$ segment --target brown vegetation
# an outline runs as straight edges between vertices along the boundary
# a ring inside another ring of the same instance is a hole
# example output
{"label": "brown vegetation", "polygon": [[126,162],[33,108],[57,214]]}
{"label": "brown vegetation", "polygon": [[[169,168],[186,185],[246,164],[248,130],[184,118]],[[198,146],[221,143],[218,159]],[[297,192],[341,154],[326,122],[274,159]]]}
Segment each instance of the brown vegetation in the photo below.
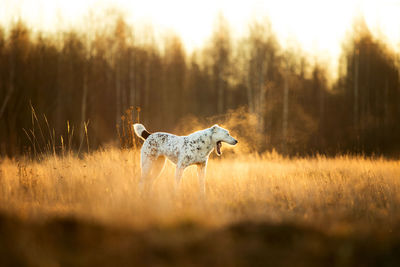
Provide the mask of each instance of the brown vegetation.
{"label": "brown vegetation", "polygon": [[177,195],[173,194],[173,178],[174,166],[169,163],[157,181],[152,194],[144,199],[139,196],[137,186],[140,170],[138,164],[140,155],[135,151],[104,150],[87,155],[82,159],[69,155],[63,158],[51,156],[39,163],[26,160],[3,160],[0,165],[0,206],[3,214],[0,221],[3,247],[0,247],[9,262],[30,265],[50,266],[56,264],[93,265],[122,264],[201,265],[206,264],[217,265],[288,264],[313,265],[326,264],[346,266],[369,264],[394,264],[400,260],[395,253],[399,246],[400,168],[400,163],[379,158],[373,159],[346,156],[329,159],[324,157],[287,159],[277,154],[225,156],[221,159],[214,158],[210,160],[207,177],[207,198],[201,199],[198,189],[196,170],[190,167],[185,173],[181,192]]}

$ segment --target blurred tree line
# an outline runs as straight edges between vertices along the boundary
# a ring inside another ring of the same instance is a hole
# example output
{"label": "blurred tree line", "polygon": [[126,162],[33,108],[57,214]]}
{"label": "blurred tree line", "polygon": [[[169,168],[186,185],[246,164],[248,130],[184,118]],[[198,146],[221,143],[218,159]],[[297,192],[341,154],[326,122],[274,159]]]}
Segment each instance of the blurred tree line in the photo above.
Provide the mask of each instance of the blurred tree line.
{"label": "blurred tree line", "polygon": [[94,30],[61,32],[56,34],[48,34],[32,31],[21,20],[8,29],[0,28],[0,154],[12,156],[22,153],[30,144],[23,129],[30,129],[33,120],[29,103],[36,109],[38,114],[45,114],[54,136],[65,136],[67,122],[75,127],[73,142],[81,143],[84,123],[88,123],[91,146],[95,148],[108,142],[117,140],[116,130],[126,109],[132,106],[141,108],[140,119],[151,130],[172,131],[180,120],[191,114],[200,117],[218,115],[243,106],[256,117],[256,123],[251,125],[238,121],[257,137],[255,141],[260,152],[273,149],[285,154],[314,154],[358,153],[395,155],[400,149],[400,57],[383,42],[372,35],[362,20],[355,23],[344,45],[339,64],[339,77],[331,82],[327,69],[321,61],[312,61],[297,48],[282,49],[268,22],[255,22],[249,25],[248,35],[238,40],[233,39],[227,21],[221,16],[217,19],[212,37],[202,49],[187,53],[178,35],[170,34],[157,41],[149,29],[140,33],[126,23],[122,16],[116,16],[108,26]]}

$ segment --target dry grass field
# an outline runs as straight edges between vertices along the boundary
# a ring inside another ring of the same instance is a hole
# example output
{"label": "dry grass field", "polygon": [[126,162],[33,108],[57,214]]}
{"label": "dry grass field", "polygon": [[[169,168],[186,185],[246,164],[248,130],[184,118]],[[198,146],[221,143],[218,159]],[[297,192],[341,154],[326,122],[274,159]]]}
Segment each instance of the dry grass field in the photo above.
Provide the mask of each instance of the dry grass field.
{"label": "dry grass field", "polygon": [[400,263],[400,161],[347,156],[332,158],[320,157],[287,159],[276,154],[231,156],[210,159],[207,174],[207,195],[203,200],[199,194],[195,167],[187,168],[179,195],[173,192],[174,165],[168,163],[149,196],[141,197],[138,193],[137,185],[140,173],[139,152],[108,149],[86,155],[81,159],[75,156],[49,157],[39,162],[4,159],[0,162],[0,264],[24,266],[199,266],[295,266],[364,266],[368,265],[393,266]]}

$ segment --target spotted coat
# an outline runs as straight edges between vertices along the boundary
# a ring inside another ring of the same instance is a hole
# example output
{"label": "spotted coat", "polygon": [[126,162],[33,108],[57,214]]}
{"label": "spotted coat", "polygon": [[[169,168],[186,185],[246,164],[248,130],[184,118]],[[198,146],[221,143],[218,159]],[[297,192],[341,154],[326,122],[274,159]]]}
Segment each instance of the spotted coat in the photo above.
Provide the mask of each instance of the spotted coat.
{"label": "spotted coat", "polygon": [[[175,176],[176,180],[176,185],[179,186],[183,170],[187,167],[194,164],[198,165],[198,171],[201,190],[205,193],[204,182],[205,170],[210,153],[216,148],[219,155],[219,149],[221,142],[225,142],[234,145],[238,142],[230,135],[228,131],[217,125],[211,127],[203,130],[198,131],[186,136],[179,136],[168,133],[158,132],[151,134],[146,130],[142,124],[134,124],[135,133],[141,138],[145,140],[141,150],[141,164],[142,172],[141,183],[144,183],[146,179],[154,179],[155,177],[149,178],[152,166],[156,161],[163,157],[167,158],[178,166],[177,167]],[[163,160],[162,165],[165,164]]]}

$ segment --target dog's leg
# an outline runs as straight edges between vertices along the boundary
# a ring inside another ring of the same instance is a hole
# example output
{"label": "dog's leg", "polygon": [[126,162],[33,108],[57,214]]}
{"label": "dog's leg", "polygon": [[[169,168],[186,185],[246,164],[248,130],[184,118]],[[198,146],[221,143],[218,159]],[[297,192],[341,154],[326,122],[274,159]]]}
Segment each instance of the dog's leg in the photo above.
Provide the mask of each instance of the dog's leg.
{"label": "dog's leg", "polygon": [[179,191],[180,187],[181,180],[184,169],[182,166],[177,165],[175,175],[175,192]]}
{"label": "dog's leg", "polygon": [[152,172],[152,176],[155,178],[157,178],[160,174],[164,168],[165,163],[166,159],[164,156],[159,156],[153,165]]}
{"label": "dog's leg", "polygon": [[206,168],[207,164],[205,163],[200,163],[202,164],[197,164],[197,172],[199,181],[200,193],[204,196],[206,192],[205,183]]}
{"label": "dog's leg", "polygon": [[164,167],[166,158],[162,156],[160,156],[153,162],[151,170],[151,174],[149,175],[148,182],[149,191],[152,191],[152,188],[155,181],[158,177],[162,171]]}
{"label": "dog's leg", "polygon": [[141,177],[139,181],[139,190],[141,194],[145,191],[147,191],[147,186],[146,186],[148,182],[147,180],[149,179],[152,166],[152,160],[146,157],[142,157],[141,166]]}

